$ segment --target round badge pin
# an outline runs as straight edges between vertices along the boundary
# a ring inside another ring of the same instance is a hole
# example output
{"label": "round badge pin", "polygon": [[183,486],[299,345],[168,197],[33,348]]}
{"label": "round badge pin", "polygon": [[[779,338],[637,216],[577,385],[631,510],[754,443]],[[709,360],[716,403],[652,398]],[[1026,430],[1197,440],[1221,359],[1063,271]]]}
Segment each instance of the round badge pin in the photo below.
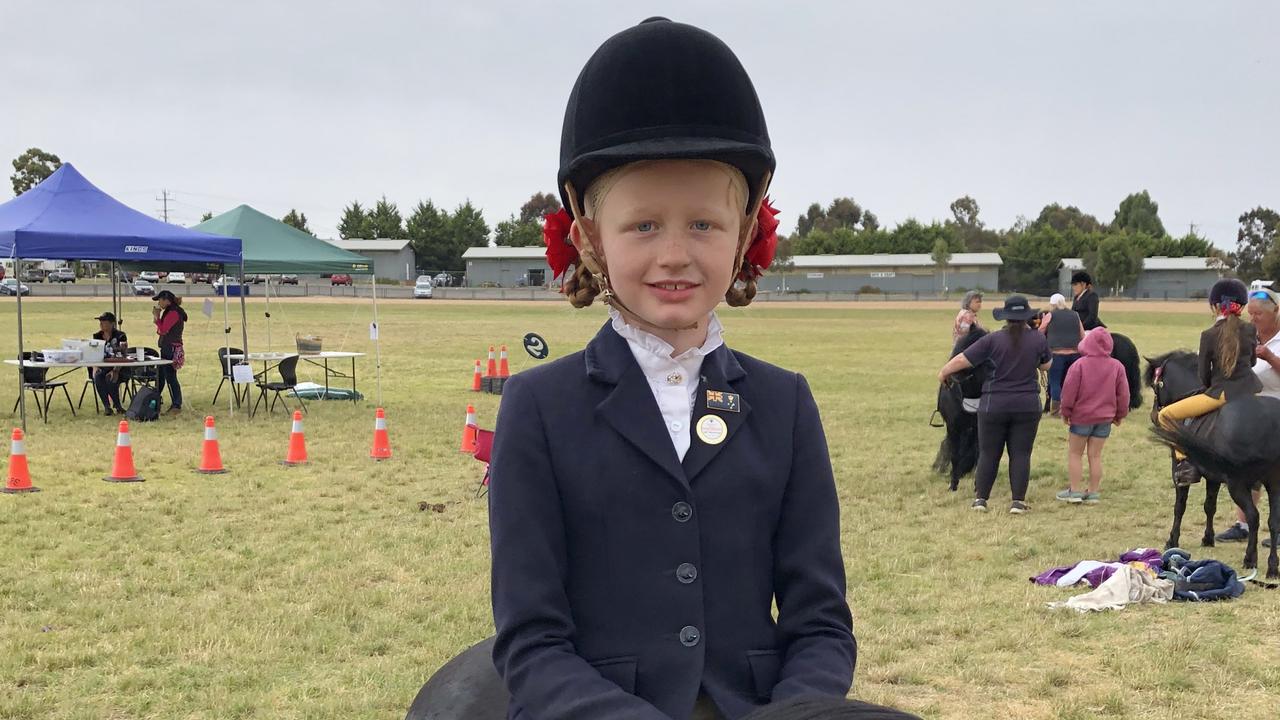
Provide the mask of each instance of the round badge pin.
{"label": "round badge pin", "polygon": [[544,359],[549,356],[549,348],[545,340],[539,335],[535,333],[527,333],[523,339],[523,345],[527,353],[532,357],[539,360]]}
{"label": "round badge pin", "polygon": [[727,436],[727,426],[724,420],[718,416],[714,415],[705,415],[696,422],[696,431],[697,435],[702,442],[711,445],[716,445],[722,443]]}

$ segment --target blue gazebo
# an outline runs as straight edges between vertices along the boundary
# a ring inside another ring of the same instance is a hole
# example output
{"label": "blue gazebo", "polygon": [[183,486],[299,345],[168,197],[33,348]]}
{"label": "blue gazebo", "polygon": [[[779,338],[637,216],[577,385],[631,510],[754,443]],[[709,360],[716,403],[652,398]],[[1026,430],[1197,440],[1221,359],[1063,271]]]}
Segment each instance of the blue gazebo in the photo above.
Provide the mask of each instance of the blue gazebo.
{"label": "blue gazebo", "polygon": [[[124,205],[92,184],[70,164],[64,164],[39,185],[0,206],[0,255],[14,260],[15,273],[21,282],[20,263],[25,259],[92,260],[167,265],[212,264],[237,267],[243,276],[241,239],[191,230],[166,223]],[[21,292],[17,292],[17,303],[20,361],[23,353]],[[22,398],[22,370],[19,366],[19,393]],[[22,400],[22,420],[25,428],[25,404]],[[114,271],[111,283],[116,286]]]}

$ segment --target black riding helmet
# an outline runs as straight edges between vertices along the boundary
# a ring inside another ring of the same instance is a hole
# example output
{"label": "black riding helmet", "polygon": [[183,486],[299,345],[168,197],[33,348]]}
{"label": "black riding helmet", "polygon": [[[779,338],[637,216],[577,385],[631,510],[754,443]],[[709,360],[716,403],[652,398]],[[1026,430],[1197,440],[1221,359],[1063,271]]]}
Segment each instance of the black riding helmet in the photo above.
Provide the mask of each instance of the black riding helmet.
{"label": "black riding helmet", "polygon": [[724,162],[742,171],[750,187],[749,209],[765,190],[764,179],[776,168],[763,112],[750,78],[731,49],[715,36],[699,28],[655,16],[606,40],[586,63],[574,85],[567,106],[562,132],[558,188],[565,209],[572,207],[564,185],[570,183],[580,202],[589,185],[603,173],[633,161],[663,159],[706,159]]}
{"label": "black riding helmet", "polygon": [[1241,306],[1247,305],[1248,299],[1248,289],[1241,280],[1230,278],[1225,278],[1215,282],[1210,291],[1208,300],[1211,306],[1221,306],[1228,302],[1233,302]]}

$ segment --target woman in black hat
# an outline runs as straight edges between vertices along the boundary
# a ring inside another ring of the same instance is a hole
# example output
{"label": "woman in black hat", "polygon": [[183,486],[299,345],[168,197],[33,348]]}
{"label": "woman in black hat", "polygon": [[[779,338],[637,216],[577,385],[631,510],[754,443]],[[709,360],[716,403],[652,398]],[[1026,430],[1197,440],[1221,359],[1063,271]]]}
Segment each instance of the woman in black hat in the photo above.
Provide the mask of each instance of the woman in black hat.
{"label": "woman in black hat", "polygon": [[177,374],[185,362],[185,354],[183,342],[183,332],[188,315],[181,307],[182,299],[168,290],[162,290],[152,298],[158,303],[153,309],[153,316],[156,327],[161,358],[172,360],[171,364],[158,366],[157,392],[162,392],[168,386],[171,400],[169,414],[180,414],[182,407],[182,391]]}
{"label": "woman in black hat", "polygon": [[1107,327],[1099,318],[1099,298],[1093,287],[1091,275],[1084,271],[1077,271],[1072,274],[1071,284],[1073,299],[1071,310],[1076,312],[1080,317],[1083,327],[1086,332],[1097,327]]}
{"label": "woman in black hat", "polygon": [[[124,378],[123,369],[101,367],[92,372],[95,389],[103,403],[104,415],[110,416],[115,413],[124,413],[119,394],[119,387]],[[105,354],[110,355],[123,351],[128,345],[127,334],[118,329],[116,317],[113,312],[108,311],[95,318],[100,324],[100,330],[91,336],[105,342]]]}
{"label": "woman in black hat", "polygon": [[1038,313],[1021,294],[1007,297],[1003,307],[993,311],[994,319],[1006,321],[1005,327],[982,338],[944,365],[939,374],[939,382],[946,383],[953,374],[968,368],[988,364],[987,377],[978,411],[979,448],[980,452],[975,481],[975,495],[972,510],[985,512],[1001,457],[1007,447],[1012,500],[1009,513],[1020,514],[1027,512],[1026,493],[1029,482],[1031,455],[1041,416],[1038,370],[1047,370],[1053,359],[1045,336],[1028,328],[1028,322]]}
{"label": "woman in black hat", "polygon": [[571,303],[580,308],[603,299],[611,316],[585,350],[512,377],[505,387],[492,456],[490,498],[495,664],[511,694],[510,717],[523,719],[596,718],[643,720],[742,718],[761,705],[801,696],[845,697],[851,685],[855,654],[841,552],[838,498],[818,410],[804,378],[727,348],[714,310],[720,301],[746,306],[775,250],[777,221],[763,199],[775,164],[762,110],[746,71],[724,42],[697,28],[654,17],[607,40],[588,61],[573,88],[565,115],[558,180],[565,210],[548,217],[544,230],[549,264]]}
{"label": "woman in black hat", "polygon": [[[1252,369],[1256,361],[1257,339],[1256,327],[1241,318],[1241,312],[1248,304],[1248,288],[1238,279],[1221,279],[1213,285],[1209,294],[1209,304],[1215,320],[1213,325],[1201,333],[1199,345],[1199,375],[1206,390],[1160,408],[1157,421],[1170,430],[1183,420],[1204,415],[1218,409],[1230,401],[1251,396],[1262,390],[1262,384]],[[1189,485],[1199,481],[1201,475],[1179,450],[1174,452],[1178,461],[1173,472],[1176,485]]]}

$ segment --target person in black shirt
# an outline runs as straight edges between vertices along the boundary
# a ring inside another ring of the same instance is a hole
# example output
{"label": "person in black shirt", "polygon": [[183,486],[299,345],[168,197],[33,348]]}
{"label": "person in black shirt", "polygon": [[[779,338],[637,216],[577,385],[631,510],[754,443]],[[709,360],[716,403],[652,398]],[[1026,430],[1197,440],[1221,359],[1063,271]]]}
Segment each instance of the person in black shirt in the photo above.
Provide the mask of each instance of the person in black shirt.
{"label": "person in black shirt", "polygon": [[1074,300],[1070,309],[1079,314],[1082,325],[1086,332],[1097,327],[1107,327],[1098,317],[1099,297],[1093,288],[1091,276],[1087,272],[1077,271],[1072,274],[1071,285]]}
{"label": "person in black shirt", "polygon": [[[93,378],[95,389],[102,401],[105,415],[109,416],[115,413],[123,413],[119,392],[119,386],[124,378],[122,369],[102,367],[93,372]],[[127,335],[118,329],[116,316],[111,312],[106,312],[96,318],[100,324],[100,330],[93,334],[92,338],[105,341],[107,355],[122,353],[127,346]]]}

